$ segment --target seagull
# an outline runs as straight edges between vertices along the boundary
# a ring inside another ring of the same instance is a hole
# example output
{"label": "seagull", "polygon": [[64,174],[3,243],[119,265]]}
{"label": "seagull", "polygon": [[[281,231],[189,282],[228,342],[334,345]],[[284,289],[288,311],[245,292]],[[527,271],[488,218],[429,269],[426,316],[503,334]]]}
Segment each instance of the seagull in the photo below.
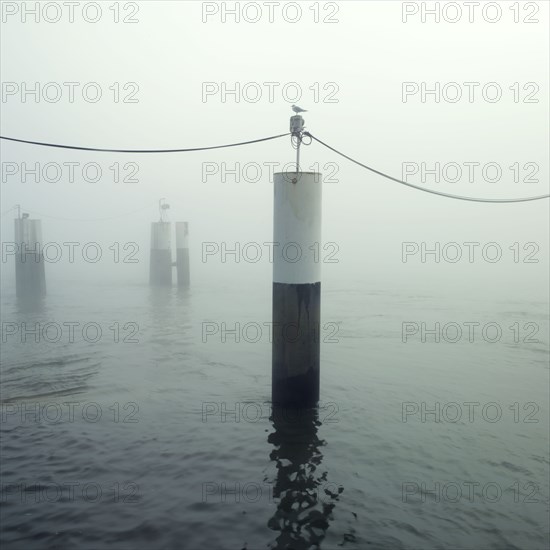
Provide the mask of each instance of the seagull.
{"label": "seagull", "polygon": [[296,105],[292,105],[292,110],[296,113],[307,112],[307,110],[305,110]]}

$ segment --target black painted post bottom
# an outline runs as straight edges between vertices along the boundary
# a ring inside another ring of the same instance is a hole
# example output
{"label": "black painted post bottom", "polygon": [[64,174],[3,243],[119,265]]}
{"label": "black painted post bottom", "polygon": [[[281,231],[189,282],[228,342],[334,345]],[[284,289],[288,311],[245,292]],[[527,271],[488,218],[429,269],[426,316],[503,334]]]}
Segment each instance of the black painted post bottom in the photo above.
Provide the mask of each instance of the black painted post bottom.
{"label": "black painted post bottom", "polygon": [[150,284],[156,286],[172,286],[172,265],[171,250],[166,250],[152,249],[150,252]]}
{"label": "black painted post bottom", "polygon": [[151,239],[150,262],[150,285],[155,286],[172,286],[172,273],[173,267],[172,263],[171,242],[171,224],[168,222],[155,222],[151,224]]}
{"label": "black painted post bottom", "polygon": [[14,227],[15,243],[18,247],[18,251],[15,257],[16,293],[18,299],[32,299],[43,297],[46,293],[45,266],[43,251],[42,239],[41,220],[31,219],[24,214],[22,218],[18,218],[14,220]]}
{"label": "black painted post bottom", "polygon": [[16,294],[18,298],[25,298],[40,297],[46,295],[45,270],[44,258],[42,253],[34,253],[28,252],[23,254],[17,254],[15,259],[16,261]]}
{"label": "black painted post bottom", "polygon": [[307,284],[274,283],[273,287],[272,392],[272,401],[274,405],[301,407],[315,407],[319,401],[320,381],[320,300],[321,282]]}
{"label": "black painted post bottom", "polygon": [[188,222],[176,222],[176,257],[177,279],[178,287],[190,287],[190,270],[189,247],[189,226]]}

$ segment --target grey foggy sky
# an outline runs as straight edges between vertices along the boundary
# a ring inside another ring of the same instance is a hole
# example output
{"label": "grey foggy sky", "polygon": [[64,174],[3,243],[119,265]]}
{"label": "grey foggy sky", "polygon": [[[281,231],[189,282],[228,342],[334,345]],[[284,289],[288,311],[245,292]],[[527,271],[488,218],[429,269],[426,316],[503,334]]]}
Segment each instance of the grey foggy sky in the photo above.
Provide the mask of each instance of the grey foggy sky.
{"label": "grey foggy sky", "polygon": [[[421,22],[419,14],[402,23],[402,2],[338,1],[337,24],[313,23],[312,2],[300,2],[304,14],[296,24],[286,23],[275,9],[275,22],[246,23],[220,22],[219,16],[202,23],[201,2],[139,2],[138,24],[113,23],[112,2],[102,2],[103,16],[96,24],[83,22],[77,8],[75,23],[22,22],[14,15],[1,25],[2,82],[98,82],[105,97],[97,103],[86,103],[78,93],[73,104],[65,96],[57,103],[22,101],[15,95],[2,103],[2,136],[93,147],[134,148],[198,147],[248,140],[287,132],[292,102],[310,111],[304,114],[307,130],[350,156],[400,179],[403,162],[499,163],[503,170],[501,182],[424,183],[428,187],[451,193],[482,197],[521,197],[548,193],[549,110],[548,105],[548,2],[537,2],[539,24],[514,23],[511,2],[498,2],[504,12],[499,23],[485,23],[478,10],[474,23]],[[272,241],[272,188],[264,162],[290,163],[295,157],[288,138],[234,149],[166,155],[122,155],[59,150],[1,142],[2,162],[99,162],[105,174],[99,182],[22,183],[15,175],[2,184],[2,212],[18,202],[26,209],[56,217],[95,218],[115,216],[151,205],[150,209],[104,223],[69,223],[40,216],[45,241],[96,241],[107,247],[114,242],[137,241],[140,246],[140,265],[46,265],[47,272],[66,279],[124,277],[137,282],[147,279],[150,222],[158,219],[156,203],[163,196],[171,203],[170,219],[190,221],[192,277],[195,281],[237,277],[271,281],[271,265],[263,260],[257,264],[201,263],[201,242]],[[315,143],[302,149],[303,168],[338,163],[337,182],[323,184],[323,241],[339,244],[338,263],[323,266],[324,280],[344,283],[348,279],[411,285],[416,288],[459,288],[465,293],[502,293],[548,299],[548,201],[505,205],[458,202],[411,190],[362,169]],[[494,265],[482,261],[478,253],[476,263],[401,263],[402,241],[500,243],[506,257]],[[402,83],[498,82],[504,94],[496,104],[483,101],[478,87],[474,103],[420,102],[418,95],[402,103]],[[266,86],[260,102],[221,100],[219,94],[202,101],[203,82],[235,84],[279,82],[273,103],[268,100]],[[259,163],[265,170],[258,183],[213,177],[202,183],[202,162]],[[514,243],[537,242],[539,264],[514,264],[509,246]],[[138,183],[113,183],[108,165],[133,161],[139,165]],[[139,84],[138,104],[114,103],[109,88],[114,82]],[[537,162],[539,183],[514,183],[509,165]],[[509,87],[516,83],[536,82],[538,103],[515,103]],[[315,102],[310,86],[329,82],[337,84],[336,103]],[[288,82],[298,82],[303,94],[299,100],[286,101],[279,90]],[[2,241],[13,239],[13,213],[2,218]],[[3,279],[12,279],[13,262],[2,263]],[[418,176],[408,181],[423,185]]]}

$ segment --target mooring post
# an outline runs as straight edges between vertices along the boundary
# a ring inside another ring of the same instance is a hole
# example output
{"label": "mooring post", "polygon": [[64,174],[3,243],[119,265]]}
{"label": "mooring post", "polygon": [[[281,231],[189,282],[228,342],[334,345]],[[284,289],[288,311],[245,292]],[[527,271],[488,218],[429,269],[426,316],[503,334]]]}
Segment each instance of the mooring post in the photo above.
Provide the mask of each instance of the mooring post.
{"label": "mooring post", "polygon": [[16,294],[18,298],[34,298],[44,296],[46,292],[45,269],[42,238],[41,221],[29,218],[25,212],[22,216],[15,219],[14,232],[17,249],[15,260],[16,286]]}
{"label": "mooring post", "polygon": [[188,287],[190,284],[190,274],[189,251],[189,227],[188,222],[176,222],[176,257],[177,279],[179,287]]}
{"label": "mooring post", "polygon": [[150,261],[150,284],[156,286],[172,286],[172,267],[171,244],[171,222],[160,221],[151,223],[151,238]]}
{"label": "mooring post", "polygon": [[294,407],[313,407],[318,403],[320,386],[320,310],[321,278],[319,252],[321,239],[322,195],[321,174],[314,172],[274,173],[274,237],[273,282],[272,398],[273,406]]}

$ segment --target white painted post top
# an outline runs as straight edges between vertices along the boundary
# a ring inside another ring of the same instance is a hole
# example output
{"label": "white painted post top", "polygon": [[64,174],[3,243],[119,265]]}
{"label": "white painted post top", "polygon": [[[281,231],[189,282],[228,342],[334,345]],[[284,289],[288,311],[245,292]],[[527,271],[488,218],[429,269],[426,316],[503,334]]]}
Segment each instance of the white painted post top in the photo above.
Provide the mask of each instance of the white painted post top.
{"label": "white painted post top", "polygon": [[321,282],[321,269],[320,250],[322,250],[321,237],[322,213],[322,174],[315,172],[286,172],[274,174],[274,220],[273,281],[278,283],[297,284]]}

